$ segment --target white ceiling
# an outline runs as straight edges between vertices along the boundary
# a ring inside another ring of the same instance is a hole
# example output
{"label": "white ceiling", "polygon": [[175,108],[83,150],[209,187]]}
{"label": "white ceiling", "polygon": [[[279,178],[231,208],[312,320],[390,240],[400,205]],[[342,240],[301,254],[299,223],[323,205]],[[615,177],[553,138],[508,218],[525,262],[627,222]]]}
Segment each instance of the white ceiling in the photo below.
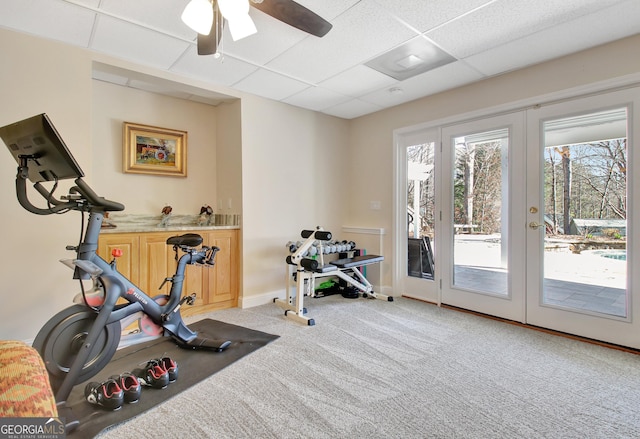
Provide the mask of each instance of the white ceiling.
{"label": "white ceiling", "polygon": [[[349,119],[513,70],[640,33],[640,0],[428,0],[296,0],[333,24],[332,30],[323,38],[312,36],[276,20],[254,8],[250,11],[259,33],[234,43],[225,30],[222,59],[196,55],[196,33],[181,22],[180,15],[189,0],[1,0],[0,5],[0,26],[82,47],[147,66],[336,116]],[[453,62],[402,81],[396,80],[365,65],[376,57],[416,38],[426,39],[454,58]],[[152,81],[147,77],[96,64],[94,78],[154,91],[183,95],[205,102],[216,103],[225,96],[164,81]]]}

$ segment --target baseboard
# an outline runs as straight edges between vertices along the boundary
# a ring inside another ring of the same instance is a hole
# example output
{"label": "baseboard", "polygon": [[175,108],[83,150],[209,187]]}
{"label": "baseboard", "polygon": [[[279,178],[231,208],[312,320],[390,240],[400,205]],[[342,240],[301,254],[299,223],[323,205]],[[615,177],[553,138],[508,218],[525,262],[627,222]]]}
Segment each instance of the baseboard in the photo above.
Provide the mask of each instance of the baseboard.
{"label": "baseboard", "polygon": [[243,296],[239,298],[238,304],[241,309],[245,309],[270,303],[273,303],[274,298],[284,298],[287,293],[283,290],[278,290],[270,292],[246,297]]}

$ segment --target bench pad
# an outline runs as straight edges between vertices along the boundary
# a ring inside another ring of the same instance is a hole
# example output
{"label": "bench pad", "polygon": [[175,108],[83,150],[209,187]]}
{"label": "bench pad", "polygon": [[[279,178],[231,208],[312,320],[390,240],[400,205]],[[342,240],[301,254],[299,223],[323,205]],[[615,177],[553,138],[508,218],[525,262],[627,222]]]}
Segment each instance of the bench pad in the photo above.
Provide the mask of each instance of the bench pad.
{"label": "bench pad", "polygon": [[384,260],[384,256],[376,255],[363,255],[350,258],[345,258],[336,260],[331,262],[331,264],[337,267],[342,268],[350,268],[362,266],[370,264],[382,262]]}
{"label": "bench pad", "polygon": [[315,273],[325,273],[338,270],[338,267],[334,265],[328,264],[323,265],[325,266],[318,266],[317,269],[311,270]]}

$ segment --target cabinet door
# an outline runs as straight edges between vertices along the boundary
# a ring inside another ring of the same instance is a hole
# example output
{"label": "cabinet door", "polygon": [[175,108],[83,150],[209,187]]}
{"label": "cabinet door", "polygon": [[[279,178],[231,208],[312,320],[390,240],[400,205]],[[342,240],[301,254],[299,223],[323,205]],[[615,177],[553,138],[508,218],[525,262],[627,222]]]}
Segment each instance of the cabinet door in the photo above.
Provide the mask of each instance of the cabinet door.
{"label": "cabinet door", "polygon": [[117,260],[117,270],[121,273],[135,284],[139,283],[139,236],[136,234],[105,234],[99,236],[98,249],[98,255],[109,262],[114,258],[111,255],[113,249],[118,249],[122,250],[122,255]]}
{"label": "cabinet door", "polygon": [[208,270],[201,265],[187,265],[182,295],[190,295],[195,293],[196,297],[194,304],[194,306],[199,306],[207,304],[207,298],[204,289],[205,281],[203,272]]}
{"label": "cabinet door", "polygon": [[171,282],[167,282],[160,291],[159,287],[167,277],[171,277],[175,273],[176,263],[173,247],[166,244],[166,240],[175,234],[162,232],[164,233],[146,233],[140,235],[140,277],[138,285],[146,294],[152,297],[162,294],[169,294],[171,286]]}
{"label": "cabinet door", "polygon": [[233,307],[237,306],[238,284],[238,230],[223,230],[213,232],[207,233],[207,245],[220,247],[220,251],[216,255],[216,262],[213,268],[203,270],[203,278],[207,287],[207,304],[220,304],[228,302],[224,304]]}

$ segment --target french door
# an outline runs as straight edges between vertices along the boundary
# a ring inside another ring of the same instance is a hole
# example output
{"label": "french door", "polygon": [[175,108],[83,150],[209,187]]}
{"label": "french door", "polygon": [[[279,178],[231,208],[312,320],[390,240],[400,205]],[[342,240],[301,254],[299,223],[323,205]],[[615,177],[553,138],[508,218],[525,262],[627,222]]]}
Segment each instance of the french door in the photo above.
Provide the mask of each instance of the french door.
{"label": "french door", "polygon": [[523,230],[524,152],[522,148],[524,137],[524,118],[521,112],[444,127],[442,131],[442,238],[445,244],[440,247],[442,271],[442,303],[518,321],[524,321],[524,234]]}
{"label": "french door", "polygon": [[635,348],[640,348],[640,300],[632,294],[639,284],[638,270],[630,270],[638,253],[637,235],[639,212],[640,180],[636,178],[640,165],[635,133],[640,133],[640,92],[634,88],[527,110],[527,203],[526,210],[527,286],[527,323],[543,327]]}
{"label": "french door", "polygon": [[437,248],[437,240],[440,233],[440,227],[437,221],[439,201],[439,177],[436,163],[440,163],[439,130],[420,130],[414,133],[402,135],[399,140],[397,161],[399,172],[400,191],[396,191],[398,195],[400,208],[397,212],[397,247],[401,257],[397,258],[400,288],[405,296],[432,302],[439,303],[439,290],[437,281],[440,266],[435,263]]}
{"label": "french door", "polygon": [[507,114],[431,128],[400,136],[399,197],[397,220],[399,289],[408,296],[458,307],[533,325],[640,349],[640,300],[633,297],[634,286],[640,285],[640,270],[631,270],[635,255],[640,254],[640,242],[634,238],[640,216],[640,179],[633,178],[640,166],[640,155],[634,151],[634,133],[640,132],[640,92],[636,87],[625,90],[536,107]]}

